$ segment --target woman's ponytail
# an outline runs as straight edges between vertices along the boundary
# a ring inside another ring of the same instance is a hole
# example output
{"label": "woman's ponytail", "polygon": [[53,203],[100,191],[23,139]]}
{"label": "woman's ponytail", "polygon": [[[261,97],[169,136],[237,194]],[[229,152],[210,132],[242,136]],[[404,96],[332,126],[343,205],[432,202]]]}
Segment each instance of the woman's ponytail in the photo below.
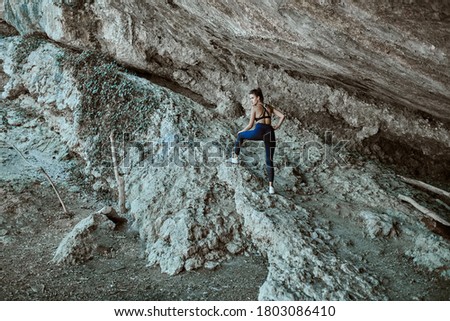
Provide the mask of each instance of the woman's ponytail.
{"label": "woman's ponytail", "polygon": [[261,88],[257,87],[259,88],[253,89],[248,93],[251,94],[252,94],[260,98],[261,103],[264,103],[264,99],[263,94]]}

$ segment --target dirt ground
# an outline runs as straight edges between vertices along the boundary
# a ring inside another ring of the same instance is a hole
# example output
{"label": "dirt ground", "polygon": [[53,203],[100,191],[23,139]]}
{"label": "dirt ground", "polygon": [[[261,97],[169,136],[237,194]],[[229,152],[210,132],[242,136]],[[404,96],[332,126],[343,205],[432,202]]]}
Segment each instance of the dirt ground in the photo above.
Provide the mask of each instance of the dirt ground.
{"label": "dirt ground", "polygon": [[[90,202],[80,193],[68,193],[62,190],[61,195],[66,195],[66,205],[75,215],[71,217],[65,216],[49,184],[36,182],[22,185],[3,183],[0,191],[3,202],[0,236],[2,249],[0,259],[0,278],[1,282],[0,299],[5,300],[115,300],[152,301],[217,300],[221,301],[236,300],[257,300],[259,288],[263,283],[268,273],[264,258],[260,256],[240,256],[224,263],[215,270],[200,269],[171,276],[160,273],[159,269],[146,267],[143,246],[137,233],[125,228],[114,232],[114,241],[107,247],[100,247],[92,260],[80,265],[60,266],[50,262],[59,243],[68,231],[79,221],[102,206],[101,202]],[[364,258],[368,270],[375,271],[379,274],[384,274],[383,285],[387,290],[388,297],[398,300],[449,300],[448,283],[442,283],[436,276],[415,268],[401,257],[401,241],[394,243],[390,242],[391,252],[383,250],[385,241],[361,242],[356,241],[357,237],[348,226],[334,219],[334,228],[346,242],[354,241],[355,253],[365,253]],[[324,211],[321,218],[324,222],[333,218]],[[340,254],[351,259],[352,253],[344,250]],[[312,204],[305,204],[306,208]]]}
{"label": "dirt ground", "polygon": [[115,241],[110,248],[99,248],[94,258],[85,264],[70,266],[58,266],[51,262],[52,256],[62,238],[77,222],[91,213],[99,209],[100,203],[89,203],[76,195],[66,199],[66,205],[75,215],[71,218],[64,215],[54,193],[49,185],[36,182],[19,189],[11,183],[3,183],[0,191],[3,201],[3,211],[1,226],[2,253],[0,259],[0,278],[1,282],[0,299],[6,300],[176,300],[257,300],[258,291],[265,279],[267,272],[263,257],[237,257],[214,270],[202,269],[173,276],[160,273],[158,269],[146,267],[142,245],[137,234],[125,229],[115,232]]}

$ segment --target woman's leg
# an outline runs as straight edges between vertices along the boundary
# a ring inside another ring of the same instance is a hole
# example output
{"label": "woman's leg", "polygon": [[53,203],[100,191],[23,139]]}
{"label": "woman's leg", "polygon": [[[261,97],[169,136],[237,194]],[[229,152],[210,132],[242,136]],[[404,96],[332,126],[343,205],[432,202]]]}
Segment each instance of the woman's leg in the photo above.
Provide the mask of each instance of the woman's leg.
{"label": "woman's leg", "polygon": [[237,157],[240,153],[240,149],[245,139],[246,140],[262,140],[263,138],[263,133],[260,128],[257,127],[253,130],[245,131],[238,134],[238,136],[234,146],[234,152]]}
{"label": "woman's leg", "polygon": [[266,165],[268,177],[269,185],[272,186],[274,179],[274,168],[273,159],[276,146],[275,131],[271,130],[264,135],[265,150],[266,158]]}

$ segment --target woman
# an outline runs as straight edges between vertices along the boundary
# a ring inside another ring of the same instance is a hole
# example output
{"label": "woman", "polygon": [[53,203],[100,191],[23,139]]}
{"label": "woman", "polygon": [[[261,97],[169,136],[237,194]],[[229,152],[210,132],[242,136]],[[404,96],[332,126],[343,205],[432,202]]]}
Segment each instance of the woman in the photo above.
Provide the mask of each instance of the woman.
{"label": "woman", "polygon": [[[261,88],[250,90],[249,94],[252,105],[250,119],[249,123],[242,131],[238,132],[238,136],[234,146],[234,154],[231,159],[231,163],[237,164],[241,146],[245,140],[264,141],[265,146],[266,162],[269,185],[269,193],[274,194],[275,193],[273,185],[274,177],[273,155],[276,147],[274,130],[278,129],[284,121],[285,117],[282,113],[271,106],[264,103],[264,100]],[[271,120],[273,113],[279,118],[278,124],[272,127]],[[256,121],[255,129],[250,130],[253,126]]]}

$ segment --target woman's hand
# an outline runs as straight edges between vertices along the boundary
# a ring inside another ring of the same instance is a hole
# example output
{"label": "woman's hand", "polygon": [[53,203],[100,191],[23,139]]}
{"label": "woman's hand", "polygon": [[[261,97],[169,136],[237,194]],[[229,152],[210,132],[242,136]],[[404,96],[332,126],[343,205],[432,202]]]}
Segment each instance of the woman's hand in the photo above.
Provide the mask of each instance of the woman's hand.
{"label": "woman's hand", "polygon": [[274,114],[278,117],[279,117],[279,121],[278,121],[277,125],[273,126],[273,129],[276,130],[279,128],[285,119],[285,115],[283,114],[279,111],[274,108],[273,111]]}

